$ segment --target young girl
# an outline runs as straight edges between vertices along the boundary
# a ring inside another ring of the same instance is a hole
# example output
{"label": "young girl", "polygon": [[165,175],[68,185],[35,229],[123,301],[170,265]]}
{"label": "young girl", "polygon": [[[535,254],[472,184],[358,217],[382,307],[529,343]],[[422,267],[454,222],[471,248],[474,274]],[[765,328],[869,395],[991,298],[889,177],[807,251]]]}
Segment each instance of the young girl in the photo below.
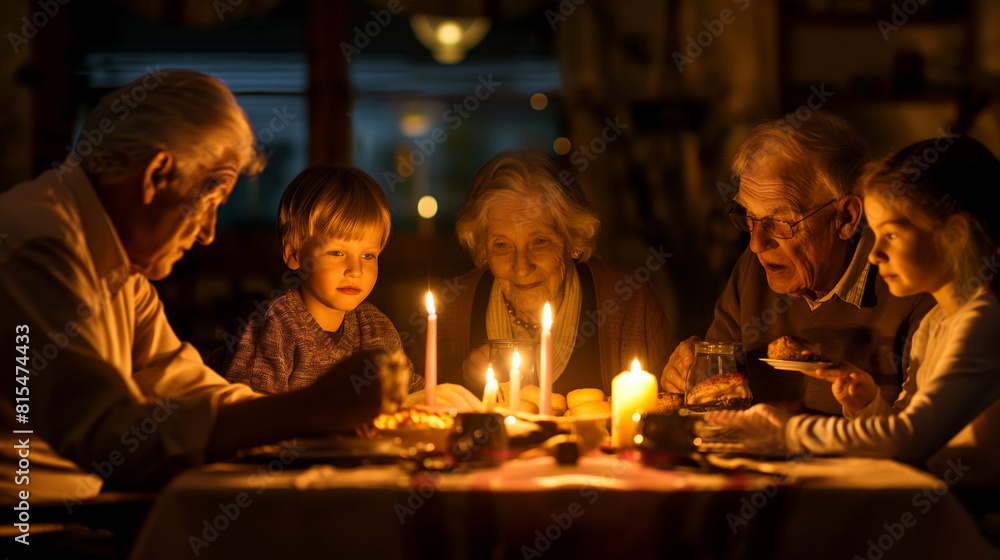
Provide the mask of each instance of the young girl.
{"label": "young girl", "polygon": [[1000,310],[993,280],[997,273],[1000,220],[997,203],[1000,163],[986,147],[969,137],[931,139],[912,144],[892,156],[869,165],[860,183],[868,223],[877,238],[868,258],[896,297],[929,292],[938,304],[925,316],[911,342],[911,353],[902,393],[892,406],[882,398],[870,375],[847,363],[815,371],[815,375],[832,381],[834,394],[844,409],[844,417],[792,416],[768,405],[758,405],[745,412],[724,412],[707,415],[708,422],[740,428],[776,448],[804,454],[845,454],[889,457],[908,462],[925,462],[930,470],[953,485],[997,485],[1000,478]]}

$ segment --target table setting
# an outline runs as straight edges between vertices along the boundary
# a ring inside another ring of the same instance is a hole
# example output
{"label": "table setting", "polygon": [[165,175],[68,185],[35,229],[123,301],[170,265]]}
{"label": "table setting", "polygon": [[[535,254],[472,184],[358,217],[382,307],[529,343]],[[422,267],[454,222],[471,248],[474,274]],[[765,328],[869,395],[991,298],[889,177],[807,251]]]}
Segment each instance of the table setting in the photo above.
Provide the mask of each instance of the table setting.
{"label": "table setting", "polygon": [[[957,553],[979,558],[991,551],[945,483],[918,469],[889,459],[802,456],[775,452],[705,422],[704,413],[713,410],[741,410],[750,404],[749,390],[735,369],[732,346],[713,343],[700,347],[685,394],[658,393],[657,379],[637,361],[614,378],[610,396],[592,387],[561,395],[546,387],[549,349],[542,336],[537,384],[522,385],[525,367],[516,344],[507,345],[511,358],[497,361],[498,368],[509,368],[500,383],[490,364],[482,395],[457,408],[443,386],[437,387],[433,347],[426,352],[428,390],[398,399],[370,425],[355,433],[297,439],[243,451],[231,459],[181,473],[159,496],[133,549],[132,558],[221,558],[270,556],[370,558],[576,558],[580,557],[679,558],[915,558]],[[909,530],[919,522],[935,531]],[[435,345],[432,319],[427,344]],[[428,316],[434,317],[433,300],[428,296]]]}

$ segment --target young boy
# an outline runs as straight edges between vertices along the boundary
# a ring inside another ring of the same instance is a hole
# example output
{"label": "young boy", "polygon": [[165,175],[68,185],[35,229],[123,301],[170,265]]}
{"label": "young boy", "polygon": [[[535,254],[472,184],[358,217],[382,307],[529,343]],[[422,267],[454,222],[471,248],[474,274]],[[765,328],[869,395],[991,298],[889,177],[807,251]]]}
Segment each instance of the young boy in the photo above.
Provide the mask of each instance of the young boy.
{"label": "young boy", "polygon": [[[390,216],[387,199],[380,186],[366,173],[349,165],[314,165],[301,172],[287,187],[279,204],[278,227],[286,265],[298,273],[299,286],[264,305],[262,319],[250,322],[234,346],[219,348],[207,362],[233,383],[245,383],[260,393],[275,394],[309,385],[337,363],[362,350],[388,348],[402,349],[400,338],[390,320],[373,305],[364,301],[374,286],[378,272],[378,257],[390,234]],[[423,388],[423,379],[414,373],[408,358],[410,392]]]}

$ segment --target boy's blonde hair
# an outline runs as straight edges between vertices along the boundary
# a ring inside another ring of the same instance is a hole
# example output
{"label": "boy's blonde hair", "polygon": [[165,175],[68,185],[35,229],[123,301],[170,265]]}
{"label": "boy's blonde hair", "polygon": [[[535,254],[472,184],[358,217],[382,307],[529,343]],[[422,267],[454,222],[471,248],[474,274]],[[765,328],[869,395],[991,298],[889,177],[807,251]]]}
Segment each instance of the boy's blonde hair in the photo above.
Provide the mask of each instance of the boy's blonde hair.
{"label": "boy's blonde hair", "polygon": [[381,187],[366,173],[352,166],[343,164],[318,164],[305,169],[290,182],[280,200],[277,227],[283,246],[289,245],[297,252],[308,238],[318,232],[334,237],[356,240],[375,230],[380,230],[382,234],[380,247],[384,247],[390,233],[391,220],[387,197]]}

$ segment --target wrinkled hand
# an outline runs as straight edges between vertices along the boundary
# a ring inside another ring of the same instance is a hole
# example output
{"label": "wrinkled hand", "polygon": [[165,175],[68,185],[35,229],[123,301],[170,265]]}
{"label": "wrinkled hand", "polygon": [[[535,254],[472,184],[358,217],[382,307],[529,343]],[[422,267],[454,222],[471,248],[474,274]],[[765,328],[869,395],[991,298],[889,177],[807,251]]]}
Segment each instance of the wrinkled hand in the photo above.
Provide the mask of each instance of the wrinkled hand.
{"label": "wrinkled hand", "polygon": [[746,437],[745,443],[752,448],[782,452],[786,450],[785,437],[784,433],[786,425],[791,415],[785,411],[766,404],[758,404],[745,411],[717,411],[706,414],[705,420],[713,424],[736,429],[743,433]]}
{"label": "wrinkled hand", "polygon": [[806,373],[814,377],[831,381],[833,395],[844,408],[845,413],[856,414],[870,404],[877,395],[877,387],[871,375],[848,362],[843,362],[836,366],[823,368]]}
{"label": "wrinkled hand", "polygon": [[[441,384],[436,386],[436,395],[437,407],[446,408],[453,408],[460,412],[467,412],[480,411],[483,407],[482,401],[467,389],[461,385],[453,384]],[[407,396],[404,401],[404,406],[411,406],[424,405],[426,398],[425,390],[421,390]]]}
{"label": "wrinkled hand", "polygon": [[489,355],[490,351],[488,343],[472,351],[462,364],[463,372],[463,379],[466,386],[471,387],[483,387],[485,384],[485,373],[489,365]]}
{"label": "wrinkled hand", "polygon": [[662,388],[667,392],[680,393],[684,393],[685,380],[694,358],[694,343],[702,340],[698,337],[693,336],[683,342],[679,343],[671,355],[662,373],[660,383]]}

